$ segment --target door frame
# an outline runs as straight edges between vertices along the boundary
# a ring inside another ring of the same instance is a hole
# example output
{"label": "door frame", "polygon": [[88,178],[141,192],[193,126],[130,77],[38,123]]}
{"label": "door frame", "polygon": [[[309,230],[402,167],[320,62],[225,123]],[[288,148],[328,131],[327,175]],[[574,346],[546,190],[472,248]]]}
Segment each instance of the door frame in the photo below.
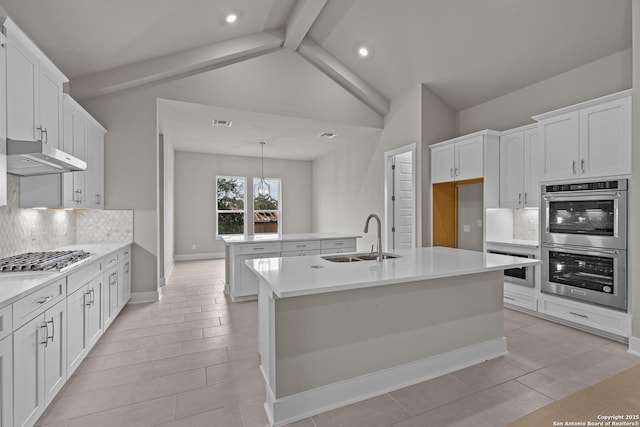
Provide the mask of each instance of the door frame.
{"label": "door frame", "polygon": [[418,203],[417,196],[417,143],[412,143],[384,152],[384,159],[384,234],[385,232],[384,244],[385,250],[388,251],[392,249],[390,244],[391,238],[392,214],[393,204],[390,203],[391,187],[393,184],[393,177],[391,173],[391,165],[395,156],[411,152],[412,162],[412,184],[414,205],[412,222],[413,236],[413,248],[417,247],[418,243],[417,228]]}

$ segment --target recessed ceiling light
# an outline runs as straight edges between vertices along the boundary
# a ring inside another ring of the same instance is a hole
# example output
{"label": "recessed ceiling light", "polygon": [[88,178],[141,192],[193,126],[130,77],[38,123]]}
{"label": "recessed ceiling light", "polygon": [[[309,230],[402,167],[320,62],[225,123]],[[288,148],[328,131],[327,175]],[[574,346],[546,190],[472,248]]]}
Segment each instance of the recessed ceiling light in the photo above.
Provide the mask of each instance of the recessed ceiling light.
{"label": "recessed ceiling light", "polygon": [[334,133],[328,132],[324,132],[317,136],[324,138],[328,138],[330,139],[335,137],[337,135]]}
{"label": "recessed ceiling light", "polygon": [[238,17],[237,14],[233,13],[229,13],[225,18],[225,21],[228,23],[232,23],[236,22]]}
{"label": "recessed ceiling light", "polygon": [[370,54],[370,50],[366,46],[362,46],[358,48],[358,52],[359,56],[365,58],[369,56]]}
{"label": "recessed ceiling light", "polygon": [[232,121],[226,120],[213,119],[211,123],[212,126],[217,127],[231,127],[232,125]]}

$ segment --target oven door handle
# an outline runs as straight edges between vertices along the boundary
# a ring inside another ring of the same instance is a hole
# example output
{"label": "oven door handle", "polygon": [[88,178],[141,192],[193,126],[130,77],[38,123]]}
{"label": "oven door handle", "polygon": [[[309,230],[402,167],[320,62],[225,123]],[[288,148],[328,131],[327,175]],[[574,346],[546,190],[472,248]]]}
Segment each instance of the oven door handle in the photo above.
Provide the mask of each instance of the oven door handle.
{"label": "oven door handle", "polygon": [[557,250],[563,252],[573,253],[580,254],[585,254],[587,255],[592,253],[599,254],[605,254],[618,255],[620,254],[620,250],[613,249],[609,249],[597,248],[598,249],[590,248],[587,250],[583,250],[578,248],[563,246],[564,245],[546,244],[545,243],[544,247],[550,250]]}
{"label": "oven door handle", "polygon": [[543,199],[548,200],[560,199],[569,198],[586,198],[584,197],[592,198],[602,196],[608,196],[620,198],[623,195],[619,192],[593,192],[595,193],[588,194],[582,193],[578,194],[574,193],[558,193],[544,194],[542,195]]}

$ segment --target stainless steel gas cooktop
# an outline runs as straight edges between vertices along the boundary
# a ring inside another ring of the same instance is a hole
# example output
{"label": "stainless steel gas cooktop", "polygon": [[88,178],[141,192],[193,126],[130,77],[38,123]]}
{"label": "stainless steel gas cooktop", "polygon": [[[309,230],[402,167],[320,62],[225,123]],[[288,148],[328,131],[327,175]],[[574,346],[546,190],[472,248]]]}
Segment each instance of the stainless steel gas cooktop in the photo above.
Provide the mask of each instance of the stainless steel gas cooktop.
{"label": "stainless steel gas cooktop", "polygon": [[80,250],[74,251],[61,251],[31,252],[17,255],[6,258],[0,259],[0,273],[15,272],[59,271],[66,269],[79,263],[91,256],[90,253]]}

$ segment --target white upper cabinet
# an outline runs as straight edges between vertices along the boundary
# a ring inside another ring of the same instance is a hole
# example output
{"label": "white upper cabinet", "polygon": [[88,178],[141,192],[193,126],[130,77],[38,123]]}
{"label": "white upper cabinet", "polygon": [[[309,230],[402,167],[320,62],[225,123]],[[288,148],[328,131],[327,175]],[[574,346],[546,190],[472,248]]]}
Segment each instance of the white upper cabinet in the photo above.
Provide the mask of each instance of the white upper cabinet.
{"label": "white upper cabinet", "polygon": [[7,135],[9,139],[47,142],[58,149],[60,144],[62,116],[62,90],[64,82],[68,80],[11,20],[7,19],[4,24],[7,34]]}
{"label": "white upper cabinet", "polygon": [[540,166],[537,139],[537,126],[533,125],[504,132],[500,137],[500,207],[506,208],[521,207],[533,207],[538,206],[539,190],[539,172]]}
{"label": "white upper cabinet", "polygon": [[[65,96],[63,104],[64,120],[63,135],[64,133],[64,151],[88,163],[87,149],[88,139],[88,121],[81,106],[69,96]],[[63,202],[65,208],[81,208],[88,207],[86,184],[87,177],[90,172],[89,163],[86,171],[71,172],[63,174],[64,191],[63,192]]]}
{"label": "white upper cabinet", "polygon": [[542,161],[542,173],[541,180],[548,181],[588,177],[600,177],[631,174],[631,90],[618,93],[534,117],[538,124]]}
{"label": "white upper cabinet", "polygon": [[485,175],[485,167],[484,163],[485,155],[485,146],[490,140],[497,139],[497,132],[486,130],[435,144],[430,146],[431,152],[431,179],[433,183],[456,181],[483,178]]}

